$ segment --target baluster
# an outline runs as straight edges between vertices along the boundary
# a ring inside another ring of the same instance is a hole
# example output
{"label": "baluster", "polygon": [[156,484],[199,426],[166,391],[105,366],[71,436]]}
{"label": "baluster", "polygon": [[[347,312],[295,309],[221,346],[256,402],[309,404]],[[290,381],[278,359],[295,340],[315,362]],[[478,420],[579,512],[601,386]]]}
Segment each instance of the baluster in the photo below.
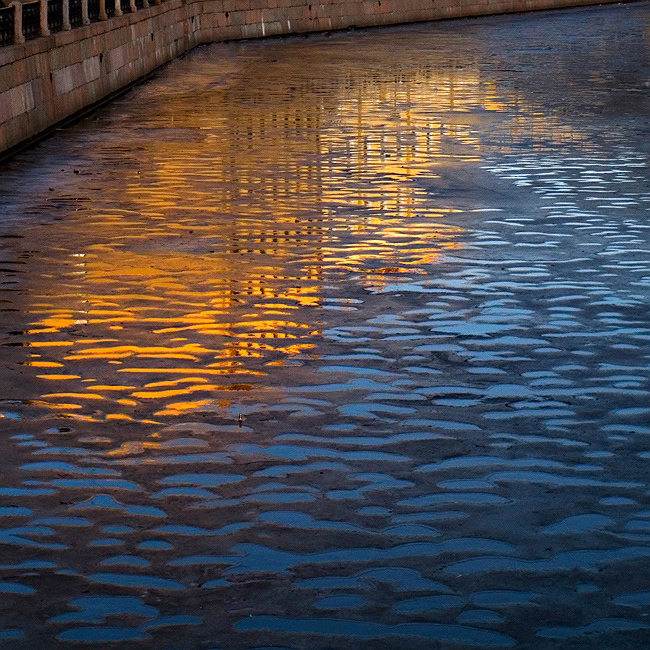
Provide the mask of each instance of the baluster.
{"label": "baluster", "polygon": [[89,15],[88,0],[81,0],[82,20],[82,24],[85,25],[91,24],[90,23]]}
{"label": "baluster", "polygon": [[99,0],[99,20],[102,21],[107,20],[108,16],[107,17],[106,6],[106,0]]}
{"label": "baluster", "polygon": [[62,0],[63,24],[63,30],[67,31],[71,30],[70,15],[70,0]]}
{"label": "baluster", "polygon": [[19,0],[15,0],[8,5],[14,7],[14,43],[21,44],[25,42],[25,38],[23,32],[23,19],[22,4]]}
{"label": "baluster", "polygon": [[40,36],[49,36],[50,32],[48,24],[48,0],[40,0],[40,6],[39,4],[40,14]]}

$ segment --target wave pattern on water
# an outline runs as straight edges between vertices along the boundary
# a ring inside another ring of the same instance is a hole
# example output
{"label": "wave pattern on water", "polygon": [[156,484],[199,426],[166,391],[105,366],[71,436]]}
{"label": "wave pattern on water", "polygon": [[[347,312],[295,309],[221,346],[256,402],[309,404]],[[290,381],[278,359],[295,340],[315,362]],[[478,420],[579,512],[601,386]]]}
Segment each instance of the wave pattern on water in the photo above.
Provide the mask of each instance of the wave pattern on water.
{"label": "wave pattern on water", "polygon": [[[0,244],[2,478],[0,482],[0,639],[18,648],[128,642],[132,648],[339,648],[522,647],[542,649],[563,639],[580,648],[647,640],[650,538],[648,459],[650,372],[650,253],[647,126],[647,3],[626,6],[201,48],[110,106],[14,160],[0,180],[7,213]],[[611,104],[614,72],[621,103]]]}

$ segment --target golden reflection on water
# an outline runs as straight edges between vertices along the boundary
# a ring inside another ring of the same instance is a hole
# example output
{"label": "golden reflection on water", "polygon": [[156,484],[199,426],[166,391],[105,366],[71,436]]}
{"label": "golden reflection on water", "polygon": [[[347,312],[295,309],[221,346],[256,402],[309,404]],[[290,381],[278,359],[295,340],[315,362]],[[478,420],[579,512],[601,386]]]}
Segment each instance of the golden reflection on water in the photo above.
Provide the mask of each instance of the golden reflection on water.
{"label": "golden reflection on water", "polygon": [[428,188],[439,167],[479,162],[482,148],[472,116],[478,110],[498,117],[513,100],[471,65],[429,67],[412,62],[384,71],[373,65],[372,51],[353,69],[350,60],[325,60],[319,47],[288,46],[276,66],[258,59],[220,63],[208,54],[195,58],[184,90],[164,75],[139,90],[133,104],[108,109],[104,147],[86,151],[89,178],[82,187],[89,197],[48,231],[52,247],[44,254],[41,283],[32,298],[29,348],[35,350],[25,365],[37,369],[38,378],[61,389],[45,389],[38,402],[64,417],[99,421],[134,420],[146,422],[229,408],[234,393],[278,386],[268,374],[292,369],[317,355],[321,333],[323,286],[343,274],[358,274],[360,286],[379,288],[394,275],[421,275],[445,251],[461,248],[463,229],[444,221],[457,208],[437,199]]}

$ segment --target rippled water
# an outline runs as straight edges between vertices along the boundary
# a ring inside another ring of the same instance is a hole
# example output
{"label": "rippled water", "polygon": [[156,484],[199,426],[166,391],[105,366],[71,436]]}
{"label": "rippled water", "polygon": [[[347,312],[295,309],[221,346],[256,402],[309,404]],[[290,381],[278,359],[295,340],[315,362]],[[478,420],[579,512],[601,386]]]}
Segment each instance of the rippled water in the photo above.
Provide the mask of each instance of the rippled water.
{"label": "rippled water", "polygon": [[109,106],[24,153],[1,170],[1,325],[0,640],[14,648],[84,646],[151,648],[294,649],[478,647],[641,648],[650,640],[650,333],[649,4],[640,4],[206,47],[195,51]]}

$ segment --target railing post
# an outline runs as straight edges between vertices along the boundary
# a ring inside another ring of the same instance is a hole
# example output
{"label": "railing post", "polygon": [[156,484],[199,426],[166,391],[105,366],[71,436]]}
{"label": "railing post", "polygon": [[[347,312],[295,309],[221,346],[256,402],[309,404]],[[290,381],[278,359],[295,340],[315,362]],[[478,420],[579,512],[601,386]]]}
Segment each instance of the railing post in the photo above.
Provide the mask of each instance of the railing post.
{"label": "railing post", "polygon": [[106,10],[106,0],[99,0],[99,19],[100,21],[104,21],[108,18]]}
{"label": "railing post", "polygon": [[21,44],[25,42],[25,38],[23,32],[22,8],[22,4],[19,0],[15,0],[9,5],[14,7],[14,44]]}
{"label": "railing post", "polygon": [[48,0],[40,0],[40,6],[39,4],[40,12],[40,36],[49,36],[50,32],[48,24]]}
{"label": "railing post", "polygon": [[71,30],[70,15],[70,4],[69,0],[62,0],[62,4],[63,20],[62,28],[66,31]]}
{"label": "railing post", "polygon": [[89,13],[88,0],[81,0],[82,18],[82,25],[86,25],[90,24]]}
{"label": "railing post", "polygon": [[115,11],[114,15],[117,17],[118,16],[122,16],[123,12],[121,8],[121,1],[119,0],[115,0]]}
{"label": "railing post", "polygon": [[137,10],[136,3],[135,5],[135,0],[129,0],[130,7],[131,13],[135,13]]}

